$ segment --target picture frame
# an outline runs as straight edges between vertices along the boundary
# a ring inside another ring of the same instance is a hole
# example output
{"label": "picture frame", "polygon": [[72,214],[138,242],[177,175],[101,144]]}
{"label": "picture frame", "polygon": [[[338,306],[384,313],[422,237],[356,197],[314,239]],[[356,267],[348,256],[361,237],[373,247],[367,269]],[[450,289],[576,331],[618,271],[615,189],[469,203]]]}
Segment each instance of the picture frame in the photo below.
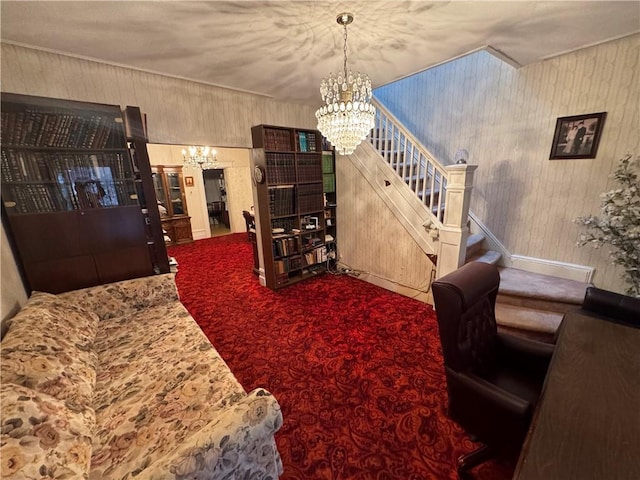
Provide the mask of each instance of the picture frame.
{"label": "picture frame", "polygon": [[563,117],[557,118],[555,130],[550,155],[550,159],[582,159],[595,158],[600,140],[606,116],[606,112],[595,113]]}
{"label": "picture frame", "polygon": [[188,187],[193,187],[194,185],[194,177],[190,176],[185,176],[185,185]]}

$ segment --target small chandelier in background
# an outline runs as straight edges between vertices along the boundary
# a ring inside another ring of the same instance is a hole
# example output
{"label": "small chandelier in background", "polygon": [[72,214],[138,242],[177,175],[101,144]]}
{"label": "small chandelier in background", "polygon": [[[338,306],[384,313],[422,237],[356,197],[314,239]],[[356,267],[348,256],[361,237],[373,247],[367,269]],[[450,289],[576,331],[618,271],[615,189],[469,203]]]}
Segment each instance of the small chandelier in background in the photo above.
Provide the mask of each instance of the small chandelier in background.
{"label": "small chandelier in background", "polygon": [[343,72],[336,74],[332,73],[321,81],[320,91],[325,104],[315,112],[318,120],[318,129],[337,150],[340,154],[347,155],[351,154],[355,149],[367,136],[374,126],[375,108],[371,103],[372,91],[370,78],[365,74],[357,71],[354,75],[347,67],[347,27],[353,20],[353,15],[349,13],[343,13],[337,16],[337,23],[344,27],[344,55]]}
{"label": "small chandelier in background", "polygon": [[200,168],[201,170],[214,169],[218,168],[217,151],[207,146],[189,146],[188,151],[184,148],[182,151],[183,160],[185,165],[193,167]]}

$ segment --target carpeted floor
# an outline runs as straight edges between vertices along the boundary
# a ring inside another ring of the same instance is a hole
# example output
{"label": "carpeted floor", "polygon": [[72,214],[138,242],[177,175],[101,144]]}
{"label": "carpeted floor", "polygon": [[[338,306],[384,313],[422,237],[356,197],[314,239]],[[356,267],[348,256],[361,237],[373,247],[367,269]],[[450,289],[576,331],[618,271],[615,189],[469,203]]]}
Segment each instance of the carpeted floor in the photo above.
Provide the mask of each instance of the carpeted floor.
{"label": "carpeted floor", "polygon": [[[252,251],[245,234],[234,234],[170,248],[169,252],[179,263],[177,283],[181,299],[247,391],[260,386],[274,394],[282,408],[284,423],[276,438],[284,466],[283,480],[360,479],[395,480],[456,479],[455,462],[458,455],[472,450],[475,446],[458,426],[445,417],[447,396],[435,315],[430,306],[350,277],[326,274],[275,292],[261,286],[252,272]],[[511,478],[513,466],[489,462],[474,471],[477,480],[499,480]]]}

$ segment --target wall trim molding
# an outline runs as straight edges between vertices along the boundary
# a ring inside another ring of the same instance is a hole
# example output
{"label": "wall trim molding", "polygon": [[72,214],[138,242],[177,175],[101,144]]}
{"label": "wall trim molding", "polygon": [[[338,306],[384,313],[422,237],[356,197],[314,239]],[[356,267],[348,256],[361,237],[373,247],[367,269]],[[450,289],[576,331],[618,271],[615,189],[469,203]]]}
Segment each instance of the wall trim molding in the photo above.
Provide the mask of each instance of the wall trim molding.
{"label": "wall trim molding", "polygon": [[[204,229],[199,229],[195,230],[192,230],[192,233],[194,241],[212,237],[211,236],[211,232]],[[207,219],[208,221],[208,216]]]}
{"label": "wall trim molding", "polygon": [[593,267],[550,260],[519,255],[511,255],[512,267],[530,272],[543,274],[586,283],[591,283],[595,270]]}
{"label": "wall trim molding", "polygon": [[470,229],[472,233],[482,233],[485,237],[485,241],[489,249],[497,251],[502,255],[498,264],[505,267],[514,268],[530,272],[553,276],[565,279],[588,283],[591,283],[595,272],[595,268],[587,266],[521,255],[512,254],[506,248],[489,229],[489,228],[480,221],[478,217],[469,211],[470,225]]}

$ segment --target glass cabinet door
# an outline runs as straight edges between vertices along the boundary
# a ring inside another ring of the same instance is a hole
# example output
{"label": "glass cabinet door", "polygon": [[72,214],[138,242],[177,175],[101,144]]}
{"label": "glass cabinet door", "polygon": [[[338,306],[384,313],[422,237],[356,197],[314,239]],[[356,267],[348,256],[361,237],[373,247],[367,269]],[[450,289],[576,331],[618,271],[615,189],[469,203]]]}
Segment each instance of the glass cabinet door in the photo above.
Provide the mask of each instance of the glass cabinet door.
{"label": "glass cabinet door", "polygon": [[181,175],[178,173],[167,173],[166,175],[170,198],[171,203],[173,212],[173,215],[184,215],[185,213],[183,193],[181,185]]}
{"label": "glass cabinet door", "polygon": [[160,214],[162,218],[170,218],[176,216],[183,216],[188,215],[181,167],[156,165],[152,167],[152,176]]}
{"label": "glass cabinet door", "polygon": [[161,217],[165,217],[169,216],[168,204],[167,203],[167,197],[164,188],[164,184],[162,176],[162,173],[156,172],[154,171],[152,174],[153,182],[158,205],[159,212]]}

